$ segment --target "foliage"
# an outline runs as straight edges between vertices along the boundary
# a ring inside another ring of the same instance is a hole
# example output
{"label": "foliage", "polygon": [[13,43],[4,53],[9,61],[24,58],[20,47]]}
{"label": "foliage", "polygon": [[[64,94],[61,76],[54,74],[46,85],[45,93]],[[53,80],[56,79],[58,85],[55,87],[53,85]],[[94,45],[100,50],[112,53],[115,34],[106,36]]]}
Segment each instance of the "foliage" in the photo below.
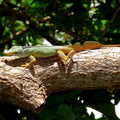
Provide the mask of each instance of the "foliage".
{"label": "foliage", "polygon": [[102,43],[119,43],[120,31],[120,23],[119,25],[120,17],[120,11],[119,1],[115,0],[90,0],[92,1],[86,0],[79,0],[75,1],[71,0],[49,0],[49,2],[46,0],[31,0],[27,1],[21,0],[10,0],[12,1],[6,0],[1,0],[0,5],[0,11],[1,9],[0,18],[1,16],[0,25],[0,36],[1,40],[0,43],[1,47],[1,51],[3,51],[5,47],[11,47],[11,45],[31,45],[41,44],[44,39],[46,39],[51,43],[55,45],[56,44],[66,44],[73,43],[79,40],[82,44],[85,40],[94,40],[99,41]]}
{"label": "foliage", "polygon": [[[91,40],[100,41],[101,43],[108,44],[120,43],[120,23],[119,25],[120,17],[120,0],[48,0],[4,0],[0,0],[0,39],[1,37],[0,44],[1,48],[0,49],[1,55],[4,50],[9,48],[13,45],[31,45],[42,44],[44,39],[45,39],[49,42],[54,45],[62,45],[67,44],[74,43],[78,41],[82,43],[87,40]],[[68,120],[66,119],[73,120],[95,120],[94,114],[88,115],[86,107],[88,106],[97,110],[104,114],[99,120],[119,120],[115,114],[115,106],[118,102],[120,98],[120,91],[118,90],[114,94],[114,91],[111,92],[107,90],[95,90],[93,91],[70,91],[62,92],[51,95],[47,101],[47,104],[45,110],[38,114],[31,113],[22,109],[20,114],[17,113],[17,108],[9,105],[1,104],[0,117],[1,120],[10,119],[25,120],[26,118],[29,120]],[[115,104],[111,103],[111,99],[115,99]],[[7,108],[4,110],[1,108]]]}
{"label": "foliage", "polygon": [[[114,98],[110,96],[113,94],[107,90],[90,90],[92,91],[86,90],[82,91],[78,90],[74,90],[72,91],[65,91],[57,93],[52,94],[47,100],[46,108],[41,112],[36,114],[31,112],[27,111],[21,109],[21,111],[18,115],[17,110],[18,108],[7,104],[0,104],[1,108],[5,108],[4,109],[0,109],[0,112],[1,114],[4,118],[0,120],[8,120],[12,119],[23,120],[62,120],[96,120],[95,117],[93,113],[91,113],[90,116],[87,112],[87,111],[86,107],[90,107],[97,110],[103,114],[101,117],[102,118],[96,119],[99,120],[119,120],[116,115],[115,112],[115,104],[117,104],[118,102],[118,98],[117,93],[118,95],[120,92],[120,91],[118,91],[116,92],[116,97]],[[115,101],[117,103],[113,104],[112,102],[111,104],[111,99],[114,99],[117,98]]]}

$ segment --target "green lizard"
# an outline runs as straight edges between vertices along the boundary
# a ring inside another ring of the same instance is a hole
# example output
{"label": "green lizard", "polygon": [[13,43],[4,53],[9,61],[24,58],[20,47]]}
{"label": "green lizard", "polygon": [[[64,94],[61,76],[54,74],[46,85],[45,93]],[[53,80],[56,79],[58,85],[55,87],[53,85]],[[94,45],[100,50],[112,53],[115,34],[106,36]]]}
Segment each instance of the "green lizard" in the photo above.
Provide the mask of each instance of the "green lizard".
{"label": "green lizard", "polygon": [[74,52],[88,49],[95,49],[103,47],[107,47],[120,46],[120,44],[116,45],[102,45],[101,43],[94,41],[88,41],[84,42],[82,45],[79,43],[75,43],[74,45],[58,46],[14,46],[4,53],[8,54],[6,55],[11,55],[21,57],[29,57],[31,59],[30,63],[26,63],[25,65],[21,65],[26,67],[25,68],[29,67],[29,66],[33,65],[34,62],[36,62],[36,58],[34,57],[48,57],[52,56],[57,55],[62,59],[64,60],[66,64],[68,64],[72,58],[72,56],[76,53]]}

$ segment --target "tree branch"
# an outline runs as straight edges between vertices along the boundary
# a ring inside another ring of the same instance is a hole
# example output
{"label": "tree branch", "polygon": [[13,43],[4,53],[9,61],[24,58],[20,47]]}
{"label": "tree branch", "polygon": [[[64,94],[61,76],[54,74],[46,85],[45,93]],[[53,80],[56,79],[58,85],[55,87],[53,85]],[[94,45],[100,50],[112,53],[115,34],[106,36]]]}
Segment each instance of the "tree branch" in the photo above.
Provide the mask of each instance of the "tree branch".
{"label": "tree branch", "polygon": [[31,67],[24,70],[24,68],[19,66],[23,64],[25,63],[23,62],[29,62],[30,60],[25,58],[7,57],[1,57],[0,60],[0,101],[9,103],[34,112],[42,110],[41,109],[45,103],[45,99],[47,98],[47,94],[60,91],[62,90],[81,89],[115,89],[115,88],[119,89],[120,87],[120,47],[109,47],[100,49],[92,50],[88,50],[79,52],[78,55],[74,55],[73,57],[73,61],[68,65],[64,65],[62,61],[58,57],[52,56],[54,57],[44,58],[37,58],[37,62]]}

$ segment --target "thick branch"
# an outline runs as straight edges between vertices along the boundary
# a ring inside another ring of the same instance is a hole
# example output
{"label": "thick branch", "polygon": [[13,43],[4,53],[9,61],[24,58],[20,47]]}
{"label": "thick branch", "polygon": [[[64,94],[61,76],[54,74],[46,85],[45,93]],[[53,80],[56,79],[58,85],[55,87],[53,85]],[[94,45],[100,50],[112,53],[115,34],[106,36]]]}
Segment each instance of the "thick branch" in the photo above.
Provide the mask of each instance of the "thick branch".
{"label": "thick branch", "polygon": [[[45,101],[46,97],[47,98],[46,94],[50,94],[51,93],[63,90],[80,89],[106,89],[110,88],[114,89],[115,88],[119,89],[120,87],[120,47],[113,47],[109,48],[105,48],[93,50],[88,50],[79,52],[79,57],[78,55],[74,55],[73,57],[73,61],[68,65],[64,65],[62,61],[58,57],[52,56],[54,57],[44,58],[37,58],[37,62],[30,68],[25,69],[25,71],[23,67],[20,67],[20,65],[26,63],[24,62],[29,62],[29,59],[24,58],[8,57],[1,57],[0,60],[0,101],[1,101],[13,104],[28,110],[35,111],[33,112],[38,111],[41,109],[41,105],[44,105]],[[47,89],[47,93],[46,93],[46,89]]]}

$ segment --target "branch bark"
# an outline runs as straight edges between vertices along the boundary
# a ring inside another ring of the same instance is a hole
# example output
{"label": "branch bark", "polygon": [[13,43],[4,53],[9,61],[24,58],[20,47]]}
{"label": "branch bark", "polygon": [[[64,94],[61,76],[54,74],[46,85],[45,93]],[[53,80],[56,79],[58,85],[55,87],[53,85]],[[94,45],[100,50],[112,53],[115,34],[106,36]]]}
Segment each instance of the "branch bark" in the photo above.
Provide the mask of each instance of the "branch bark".
{"label": "branch bark", "polygon": [[34,112],[40,111],[41,109],[44,105],[47,97],[50,93],[57,92],[62,90],[81,89],[115,89],[115,88],[119,89],[120,87],[120,47],[105,47],[107,48],[103,48],[94,50],[89,50],[78,52],[78,54],[73,56],[73,61],[68,65],[63,64],[63,61],[61,60],[56,56],[51,57],[47,58],[37,58],[37,62],[31,67],[26,69],[20,66],[26,62],[30,62],[28,58],[17,58],[13,56],[11,57],[1,57],[0,60],[0,101],[9,103]]}

